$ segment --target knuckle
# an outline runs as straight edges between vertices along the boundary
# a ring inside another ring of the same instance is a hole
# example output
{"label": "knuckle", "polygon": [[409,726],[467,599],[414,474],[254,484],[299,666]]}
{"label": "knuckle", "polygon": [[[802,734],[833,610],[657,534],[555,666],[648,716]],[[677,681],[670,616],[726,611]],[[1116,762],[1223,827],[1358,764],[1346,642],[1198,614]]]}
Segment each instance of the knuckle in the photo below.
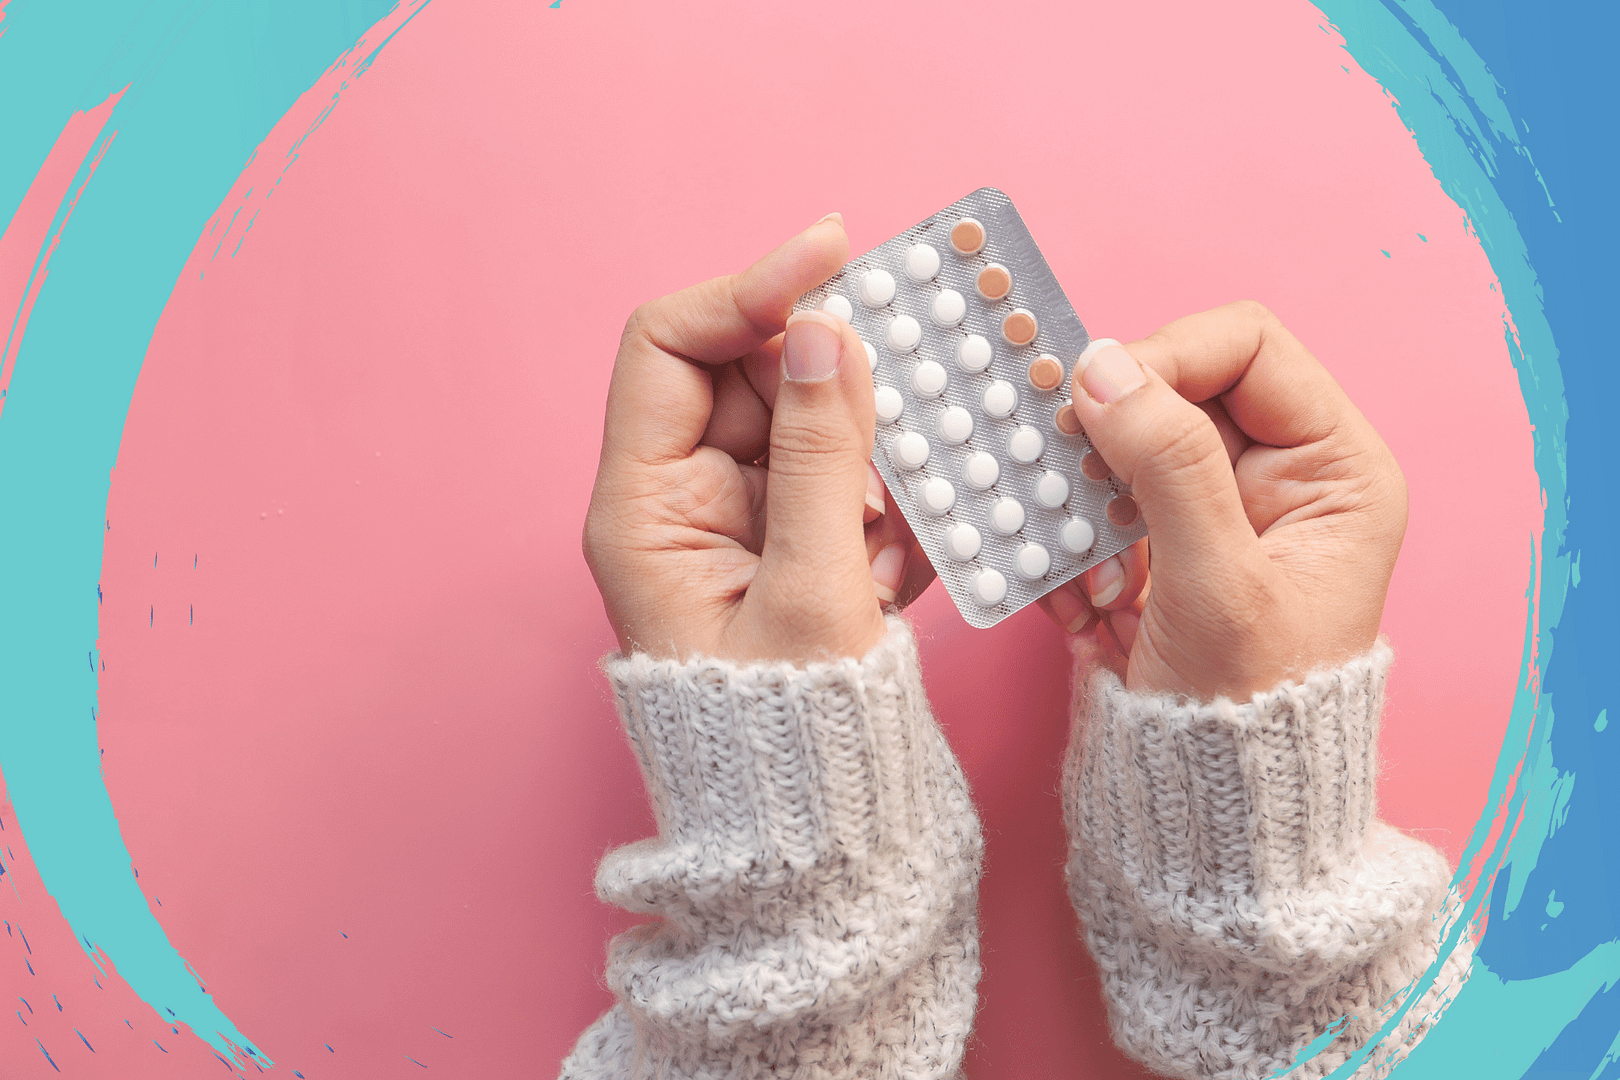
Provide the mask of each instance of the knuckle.
{"label": "knuckle", "polygon": [[787,465],[797,471],[823,472],[845,467],[851,454],[858,454],[858,447],[849,432],[804,421],[785,418],[779,414],[772,428],[770,440],[770,458],[772,470],[777,472],[779,465]]}
{"label": "knuckle", "polygon": [[1206,414],[1194,406],[1174,409],[1156,425],[1158,437],[1139,462],[1138,468],[1165,478],[1205,471],[1216,459],[1225,462],[1224,445],[1215,426]]}
{"label": "knuckle", "polygon": [[1278,324],[1277,316],[1265,305],[1257,300],[1245,299],[1228,304],[1228,309],[1245,321],[1265,327]]}

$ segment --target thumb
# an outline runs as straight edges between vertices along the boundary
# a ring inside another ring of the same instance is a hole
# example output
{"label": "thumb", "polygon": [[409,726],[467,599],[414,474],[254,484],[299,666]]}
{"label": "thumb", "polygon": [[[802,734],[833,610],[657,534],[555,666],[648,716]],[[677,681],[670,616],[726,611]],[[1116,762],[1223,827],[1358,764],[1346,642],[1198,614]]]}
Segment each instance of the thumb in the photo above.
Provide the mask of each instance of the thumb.
{"label": "thumb", "polygon": [[[822,311],[797,312],[787,321],[782,350],[782,376],[773,409],[769,442],[765,535],[758,580],[778,615],[791,615],[806,632],[817,626],[838,638],[840,626],[857,626],[870,640],[841,646],[865,650],[882,632],[864,537],[868,463],[874,440],[875,408],[869,363],[858,333],[844,321]],[[827,640],[822,644],[840,649],[839,641]]]}
{"label": "thumb", "polygon": [[1265,557],[1245,511],[1222,439],[1210,416],[1174,391],[1154,370],[1138,362],[1117,340],[1096,338],[1079,356],[1073,374],[1073,407],[1090,441],[1114,473],[1130,487],[1148,528],[1152,548],[1154,591],[1171,590],[1177,607],[1201,607],[1212,599],[1208,590],[1246,570],[1263,574]]}

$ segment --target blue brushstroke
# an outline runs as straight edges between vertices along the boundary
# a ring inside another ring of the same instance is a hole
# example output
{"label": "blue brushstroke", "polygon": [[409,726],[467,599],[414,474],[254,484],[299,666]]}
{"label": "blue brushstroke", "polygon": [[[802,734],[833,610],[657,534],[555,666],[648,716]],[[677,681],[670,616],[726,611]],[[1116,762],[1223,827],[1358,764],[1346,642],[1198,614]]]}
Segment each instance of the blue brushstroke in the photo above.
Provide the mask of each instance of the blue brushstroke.
{"label": "blue brushstroke", "polygon": [[[109,958],[132,989],[153,1007],[173,1004],[188,1027],[228,1056],[233,1042],[267,1061],[197,985],[139,892],[101,774],[95,731],[81,719],[96,702],[99,583],[108,486],[133,388],[152,332],[191,249],[261,141],[290,105],[394,6],[378,0],[233,0],[229,3],[15,0],[5,9],[0,59],[0,138],[0,215],[9,221],[69,116],[124,91],[96,144],[107,152],[89,180],[95,149],[80,166],[72,188],[87,184],[68,223],[61,207],[51,229],[62,234],[18,351],[0,423],[0,514],[29,528],[0,530],[0,565],[7,568],[5,617],[0,622],[0,768],[41,879],[75,933]],[[77,668],[77,655],[89,646],[89,671]]]}

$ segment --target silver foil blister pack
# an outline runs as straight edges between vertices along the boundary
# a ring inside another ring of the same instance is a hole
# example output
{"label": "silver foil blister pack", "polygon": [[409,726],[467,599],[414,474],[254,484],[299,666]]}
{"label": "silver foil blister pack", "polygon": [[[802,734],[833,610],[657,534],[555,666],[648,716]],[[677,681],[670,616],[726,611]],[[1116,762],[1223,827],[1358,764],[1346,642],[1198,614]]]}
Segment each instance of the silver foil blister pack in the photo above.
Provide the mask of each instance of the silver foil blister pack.
{"label": "silver foil blister pack", "polygon": [[1074,362],[1091,339],[1009,198],[997,188],[981,188],[854,260],[826,283],[801,297],[795,308],[827,310],[851,322],[867,346],[879,411],[873,462],[966,622],[987,628],[1147,534],[1126,487],[1101,464],[1068,406]]}

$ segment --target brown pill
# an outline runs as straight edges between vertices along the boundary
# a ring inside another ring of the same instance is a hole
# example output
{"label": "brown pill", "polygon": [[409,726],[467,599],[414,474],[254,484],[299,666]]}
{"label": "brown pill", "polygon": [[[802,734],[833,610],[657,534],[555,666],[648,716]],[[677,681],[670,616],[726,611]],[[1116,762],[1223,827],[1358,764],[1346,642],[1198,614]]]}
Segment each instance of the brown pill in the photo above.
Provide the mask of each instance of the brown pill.
{"label": "brown pill", "polygon": [[1112,523],[1121,527],[1129,526],[1136,521],[1139,511],[1134,499],[1127,495],[1120,495],[1108,503],[1106,510],[1107,516]]}
{"label": "brown pill", "polygon": [[1003,335],[1010,344],[1017,346],[1027,346],[1037,337],[1038,325],[1034,314],[1025,309],[1013,310],[1003,321],[1002,328]]}
{"label": "brown pill", "polygon": [[1066,435],[1079,435],[1082,431],[1082,426],[1072,404],[1066,404],[1057,410],[1054,419],[1054,424],[1059,431]]}
{"label": "brown pill", "polygon": [[976,282],[977,291],[988,301],[997,302],[1006,298],[1010,291],[1012,282],[1010,271],[1000,264],[992,264],[979,271]]}
{"label": "brown pill", "polygon": [[962,218],[951,228],[950,241],[953,248],[957,253],[966,256],[976,254],[984,247],[986,240],[986,233],[982,224],[971,218]]}
{"label": "brown pill", "polygon": [[1095,481],[1107,480],[1112,471],[1100,455],[1093,449],[1081,459],[1081,471],[1088,478]]}
{"label": "brown pill", "polygon": [[1062,384],[1064,372],[1061,362],[1049,354],[1042,354],[1029,364],[1027,375],[1029,381],[1037,390],[1052,391]]}

